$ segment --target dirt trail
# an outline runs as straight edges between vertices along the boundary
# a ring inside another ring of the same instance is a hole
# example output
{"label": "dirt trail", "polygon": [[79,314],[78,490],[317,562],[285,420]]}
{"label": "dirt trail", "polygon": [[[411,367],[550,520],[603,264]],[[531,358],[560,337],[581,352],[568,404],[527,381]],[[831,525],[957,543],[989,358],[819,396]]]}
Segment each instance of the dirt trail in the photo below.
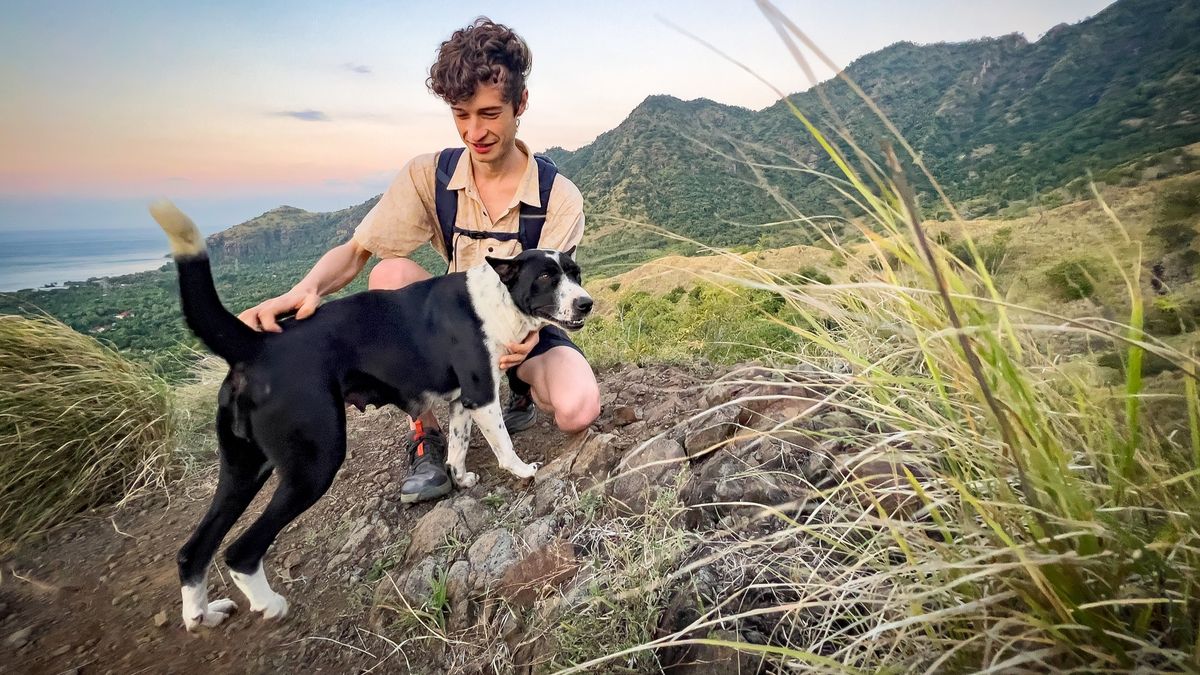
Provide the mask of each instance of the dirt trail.
{"label": "dirt trail", "polygon": [[[205,466],[165,494],[145,498],[120,509],[102,509],[0,560],[0,673],[193,673],[202,667],[206,673],[330,672],[406,672],[406,666],[386,640],[369,632],[371,601],[384,573],[399,562],[413,525],[436,504],[401,505],[398,490],[408,465],[402,449],[403,418],[396,411],[372,410],[362,414],[349,410],[349,457],[329,493],[279,537],[267,558],[268,579],[290,601],[290,613],[283,622],[265,622],[252,613],[220,564],[210,574],[210,599],[232,597],[242,609],[220,627],[189,635],[182,626],[174,554],[204,513],[215,486],[215,466]],[[675,368],[641,374],[636,393],[619,394],[630,385],[629,368],[601,374],[606,409],[592,431],[614,432],[623,448],[670,425],[685,399],[697,399],[703,379]],[[481,476],[479,485],[464,493],[484,502],[496,490],[519,497],[533,488],[500,470],[476,432],[467,465]],[[571,444],[542,414],[538,426],[515,437],[518,453],[527,461],[550,462]],[[235,534],[260,512],[273,487],[273,479],[235,529]],[[635,415],[628,404],[639,405]]]}

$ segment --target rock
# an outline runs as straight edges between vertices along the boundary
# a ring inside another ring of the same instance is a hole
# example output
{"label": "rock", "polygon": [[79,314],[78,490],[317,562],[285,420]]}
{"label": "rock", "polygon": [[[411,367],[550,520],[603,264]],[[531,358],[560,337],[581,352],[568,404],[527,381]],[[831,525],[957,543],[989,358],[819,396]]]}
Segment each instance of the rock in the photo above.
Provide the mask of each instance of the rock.
{"label": "rock", "polygon": [[441,502],[418,520],[413,527],[410,536],[410,543],[406,556],[406,560],[416,560],[429,554],[438,548],[444,545],[447,539],[460,524],[460,514],[449,504]]}
{"label": "rock", "polygon": [[737,420],[740,410],[737,406],[725,405],[708,411],[673,431],[672,436],[681,439],[688,456],[693,461],[701,460],[724,447],[738,429]]}
{"label": "rock", "polygon": [[169,620],[166,611],[161,611],[153,616],[153,621],[155,626],[159,628],[166,626]]}
{"label": "rock", "polygon": [[687,458],[683,448],[677,441],[666,437],[660,437],[634,449],[623,458],[617,468],[617,475],[611,486],[611,497],[625,507],[621,510],[636,514],[644,513],[663,488],[673,484],[675,477],[681,469],[687,467]]}
{"label": "rock", "polygon": [[862,424],[857,421],[854,417],[840,410],[834,410],[822,414],[812,419],[809,426],[816,431],[857,430],[862,428]]}
{"label": "rock", "polygon": [[[760,657],[756,654],[719,645],[703,645],[689,645],[677,649],[670,660],[664,659],[663,672],[669,675],[735,675],[758,672]],[[716,631],[711,634],[711,638],[728,642],[744,642],[735,631]]]}
{"label": "rock", "polygon": [[567,484],[562,480],[553,478],[536,485],[533,502],[533,516],[538,517],[545,516],[554,512],[561,507],[568,491]]}
{"label": "rock", "polygon": [[558,540],[532,552],[508,568],[500,580],[497,587],[498,593],[507,600],[512,607],[527,609],[532,606],[535,600],[544,592],[555,589],[575,576],[580,564],[576,558],[574,547],[571,543],[564,540]]}
{"label": "rock", "polygon": [[616,408],[612,411],[612,419],[620,426],[625,426],[644,419],[644,412],[640,408],[629,405],[624,405]]}
{"label": "rock", "polygon": [[615,437],[610,434],[599,434],[588,431],[580,434],[577,440],[567,449],[567,454],[574,454],[575,458],[568,473],[581,489],[586,489],[607,479],[609,472],[619,459],[614,446]]}
{"label": "rock", "polygon": [[521,531],[519,538],[528,550],[534,550],[544,546],[553,540],[556,528],[557,518],[551,514],[537,519],[530,523]]}
{"label": "rock", "polygon": [[472,545],[466,554],[471,567],[471,589],[478,590],[488,588],[501,578],[505,572],[518,558],[515,540],[510,532],[504,529],[498,528],[482,534]]}
{"label": "rock", "polygon": [[849,481],[861,481],[861,488],[854,491],[855,496],[864,509],[876,511],[876,503],[889,517],[906,520],[913,520],[924,505],[909,481],[908,472],[919,482],[929,479],[929,475],[919,464],[906,460],[902,455],[889,455],[869,458],[848,467],[845,479]]}
{"label": "rock", "polygon": [[672,420],[687,407],[681,398],[676,394],[672,394],[653,405],[647,407],[644,414],[645,419],[652,422],[658,422],[666,420]]}
{"label": "rock", "polygon": [[51,656],[55,657],[59,657],[64,655],[68,653],[72,648],[70,644],[66,644],[56,648],[52,653],[51,651]]}
{"label": "rock", "polygon": [[459,630],[469,626],[471,619],[470,578],[470,564],[464,560],[459,560],[452,565],[447,573],[446,582],[447,599],[451,608],[449,630]]}
{"label": "rock", "polygon": [[706,516],[714,522],[729,514],[738,513],[747,516],[757,516],[764,507],[776,506],[798,500],[809,486],[803,477],[753,464],[750,458],[735,450],[723,449],[703,464],[702,469],[688,480],[681,492],[682,503],[696,508],[689,512],[687,522],[689,526],[698,527]]}
{"label": "rock", "polygon": [[433,590],[433,580],[437,570],[437,560],[430,556],[424,558],[410,569],[398,585],[405,599],[415,608],[427,607],[431,598]]}
{"label": "rock", "polygon": [[452,503],[453,508],[458,512],[462,524],[470,534],[474,534],[482,531],[490,525],[494,513],[485,505],[475,498],[464,495],[455,499]]}
{"label": "rock", "polygon": [[14,649],[23,647],[29,642],[32,632],[32,627],[26,627],[11,634],[5,641],[5,645],[14,648]]}

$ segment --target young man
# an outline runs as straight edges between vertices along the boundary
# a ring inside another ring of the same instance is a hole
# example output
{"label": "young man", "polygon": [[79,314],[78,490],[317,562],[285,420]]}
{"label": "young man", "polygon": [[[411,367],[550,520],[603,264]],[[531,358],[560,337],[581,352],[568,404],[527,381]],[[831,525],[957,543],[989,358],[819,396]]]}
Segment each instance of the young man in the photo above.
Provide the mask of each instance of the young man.
{"label": "young man", "polygon": [[[442,43],[426,84],[450,106],[460,138],[467,147],[452,168],[440,152],[419,156],[409,162],[357,228],[350,241],[329,251],[291,291],[243,312],[239,319],[258,330],[279,331],[277,316],[294,311],[298,320],[312,315],[323,296],[341,289],[359,274],[372,254],[384,259],[372,270],[368,284],[370,289],[398,289],[431,276],[407,256],[428,241],[448,262],[447,272],[463,271],[484,261],[484,256],[511,257],[520,252],[521,210],[546,207],[536,247],[568,251],[581,241],[584,224],[581,194],[562,174],[553,177],[547,203],[542,205],[538,161],[516,134],[529,97],[524,84],[532,62],[529,47],[511,29],[482,17]],[[508,370],[513,395],[504,416],[510,434],[532,426],[536,417],[534,405],[551,414],[559,428],[569,433],[585,430],[599,415],[599,392],[594,373],[581,352],[560,329],[550,327],[508,346],[509,353],[500,358],[500,367]],[[441,497],[453,487],[445,469],[446,442],[435,417],[429,412],[416,422],[409,438],[410,474],[401,487],[402,500],[412,502]],[[438,192],[458,208],[449,242],[439,221]],[[438,187],[439,159],[444,159],[442,185]]]}

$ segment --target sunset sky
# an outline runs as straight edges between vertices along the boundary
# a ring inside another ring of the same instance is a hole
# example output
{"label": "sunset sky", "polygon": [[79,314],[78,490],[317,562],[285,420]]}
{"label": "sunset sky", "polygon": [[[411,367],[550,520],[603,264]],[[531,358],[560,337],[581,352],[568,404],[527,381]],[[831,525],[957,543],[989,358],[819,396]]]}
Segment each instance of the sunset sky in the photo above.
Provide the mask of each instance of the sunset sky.
{"label": "sunset sky", "polygon": [[[701,97],[758,110],[776,98],[766,86],[658,20],[660,16],[712,42],[788,93],[808,88],[809,84],[751,1],[655,0],[584,3],[525,0],[511,3],[377,2],[95,2],[5,0],[0,37],[0,229],[150,226],[141,205],[154,196],[170,196],[193,211],[205,230],[216,231],[284,203],[311,210],[332,210],[356,204],[380,192],[409,157],[456,144],[453,122],[443,103],[427,92],[424,81],[439,42],[481,13],[512,26],[530,42],[534,56],[529,110],[522,122],[521,137],[537,150],[554,145],[575,149],[615,126],[647,95],[662,93],[686,99]],[[1033,40],[1058,23],[1079,21],[1101,10],[1111,0],[859,0],[855,2],[784,0],[778,5],[842,64],[897,41],[955,41],[1020,32]]]}

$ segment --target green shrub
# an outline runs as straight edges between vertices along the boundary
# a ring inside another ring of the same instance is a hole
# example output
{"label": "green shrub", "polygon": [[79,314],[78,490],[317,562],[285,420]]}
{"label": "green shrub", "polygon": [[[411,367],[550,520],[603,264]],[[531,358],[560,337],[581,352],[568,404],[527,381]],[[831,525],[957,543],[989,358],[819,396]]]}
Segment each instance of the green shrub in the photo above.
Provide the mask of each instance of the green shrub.
{"label": "green shrub", "polygon": [[1192,218],[1200,215],[1200,181],[1193,181],[1166,192],[1160,197],[1158,209],[1160,218],[1165,221],[1178,221]]}
{"label": "green shrub", "polygon": [[1160,239],[1169,250],[1177,250],[1189,247],[1198,235],[1195,224],[1183,222],[1172,222],[1156,225],[1149,230],[1149,234]]}
{"label": "green shrub", "polygon": [[1046,271],[1045,276],[1051,288],[1060,299],[1069,300],[1081,299],[1090,297],[1095,293],[1093,264],[1089,261],[1080,259],[1063,260]]}

